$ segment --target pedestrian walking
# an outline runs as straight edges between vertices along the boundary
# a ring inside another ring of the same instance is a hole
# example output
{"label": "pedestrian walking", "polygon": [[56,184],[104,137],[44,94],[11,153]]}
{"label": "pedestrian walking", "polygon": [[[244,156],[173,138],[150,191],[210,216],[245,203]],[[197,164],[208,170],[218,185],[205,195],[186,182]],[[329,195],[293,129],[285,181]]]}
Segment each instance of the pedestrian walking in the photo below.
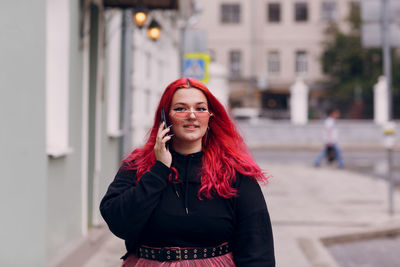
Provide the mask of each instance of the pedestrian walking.
{"label": "pedestrian walking", "polygon": [[336,160],[339,168],[344,168],[344,165],[342,157],[340,148],[338,142],[338,130],[336,125],[336,121],[340,116],[340,111],[337,109],[332,109],[328,111],[328,116],[324,123],[324,147],[321,153],[317,157],[314,162],[314,167],[319,167],[322,161],[325,157],[329,164]]}
{"label": "pedestrian walking", "polygon": [[154,121],[148,140],[143,147],[136,149],[125,159],[100,204],[101,213],[113,234],[125,240],[127,252],[122,258],[124,267],[158,267],[208,267],[257,266],[270,267],[275,266],[273,239],[269,215],[265,201],[258,182],[266,182],[268,178],[251,157],[242,139],[221,103],[214,97],[205,85],[192,78],[181,78],[171,83],[164,91],[155,114]]}

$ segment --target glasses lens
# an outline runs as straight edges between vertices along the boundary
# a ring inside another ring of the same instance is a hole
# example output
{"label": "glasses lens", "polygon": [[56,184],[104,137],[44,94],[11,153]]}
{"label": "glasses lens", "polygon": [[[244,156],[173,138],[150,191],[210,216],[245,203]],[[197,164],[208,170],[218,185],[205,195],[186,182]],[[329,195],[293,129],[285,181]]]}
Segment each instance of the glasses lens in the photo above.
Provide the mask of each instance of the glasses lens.
{"label": "glasses lens", "polygon": [[[191,111],[176,111],[171,114],[171,115],[179,118],[185,118],[191,114]],[[205,118],[211,115],[210,114],[208,111],[195,111],[194,113],[197,118]]]}
{"label": "glasses lens", "polygon": [[173,112],[172,114],[174,117],[183,118],[187,117],[188,113],[186,112]]}
{"label": "glasses lens", "polygon": [[196,116],[196,117],[200,118],[204,118],[209,116],[210,115],[208,111],[203,111],[201,112],[194,112]]}

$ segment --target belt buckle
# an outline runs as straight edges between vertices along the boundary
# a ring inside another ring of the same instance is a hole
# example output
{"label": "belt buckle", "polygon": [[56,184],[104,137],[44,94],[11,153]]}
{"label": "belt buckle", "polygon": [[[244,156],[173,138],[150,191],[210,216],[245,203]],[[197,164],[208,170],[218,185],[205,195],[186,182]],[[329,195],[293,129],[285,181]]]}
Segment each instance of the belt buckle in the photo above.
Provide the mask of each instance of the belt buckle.
{"label": "belt buckle", "polygon": [[176,254],[175,257],[176,260],[182,260],[182,254],[181,254],[182,252],[180,247],[169,247],[168,249],[172,251],[175,251]]}
{"label": "belt buckle", "polygon": [[182,251],[180,247],[171,247],[171,249],[175,250],[176,256],[175,256],[178,261],[182,260]]}
{"label": "belt buckle", "polygon": [[182,260],[182,251],[180,247],[170,247],[171,250],[174,250],[176,255],[175,254],[175,259],[179,261]]}

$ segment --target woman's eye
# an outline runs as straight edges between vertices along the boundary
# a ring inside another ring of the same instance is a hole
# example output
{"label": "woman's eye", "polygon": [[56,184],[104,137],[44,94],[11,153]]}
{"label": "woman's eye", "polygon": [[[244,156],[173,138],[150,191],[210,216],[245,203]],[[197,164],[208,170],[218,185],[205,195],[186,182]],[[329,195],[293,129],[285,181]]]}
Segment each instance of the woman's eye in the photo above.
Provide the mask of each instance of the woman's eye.
{"label": "woman's eye", "polygon": [[179,112],[185,111],[186,109],[182,107],[176,107],[178,108],[174,108],[173,110]]}
{"label": "woman's eye", "polygon": [[207,108],[202,107],[198,107],[197,109],[196,107],[196,111],[204,112],[207,111]]}

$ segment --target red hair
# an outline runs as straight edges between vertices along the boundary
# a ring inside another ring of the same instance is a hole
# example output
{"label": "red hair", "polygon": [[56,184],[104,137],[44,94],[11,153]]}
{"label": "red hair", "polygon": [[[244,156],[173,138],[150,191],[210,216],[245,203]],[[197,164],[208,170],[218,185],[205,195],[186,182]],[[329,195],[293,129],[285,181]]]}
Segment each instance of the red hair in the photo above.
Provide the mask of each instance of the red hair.
{"label": "red hair", "polygon": [[[166,111],[167,122],[169,119],[169,112],[173,96],[177,89],[194,88],[201,90],[208,100],[208,108],[214,115],[210,117],[207,138],[203,137],[202,151],[203,149],[201,185],[198,194],[199,199],[204,197],[210,199],[216,195],[225,198],[230,198],[237,195],[237,191],[232,186],[236,179],[237,172],[250,177],[258,181],[267,182],[268,178],[252,158],[242,138],[239,134],[234,124],[231,120],[222,104],[211,93],[206,86],[196,79],[190,78],[180,78],[169,85],[165,90],[160,100],[154,119],[154,123],[147,141],[143,147],[135,150],[124,160],[128,169],[132,169],[136,170],[138,179],[154,165],[156,161],[154,150],[158,128],[160,123],[160,118],[161,108]],[[176,177],[176,170],[173,169]]]}

